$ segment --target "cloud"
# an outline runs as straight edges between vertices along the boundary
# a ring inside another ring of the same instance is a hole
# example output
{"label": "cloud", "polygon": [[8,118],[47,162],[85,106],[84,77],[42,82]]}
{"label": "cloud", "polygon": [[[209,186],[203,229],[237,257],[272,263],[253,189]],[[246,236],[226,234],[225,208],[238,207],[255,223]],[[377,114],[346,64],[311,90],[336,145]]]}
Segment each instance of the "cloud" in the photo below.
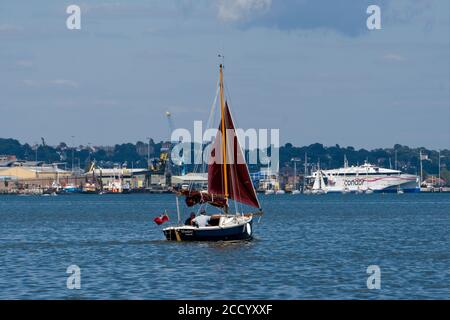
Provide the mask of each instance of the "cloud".
{"label": "cloud", "polygon": [[33,62],[29,60],[20,60],[16,61],[16,66],[24,68],[29,68],[33,66]]}
{"label": "cloud", "polygon": [[12,25],[4,24],[5,25],[0,25],[0,33],[14,33],[22,30],[21,29],[21,28]]}
{"label": "cloud", "polygon": [[[155,18],[160,19],[161,17],[174,18],[176,10],[175,11],[171,5],[167,5],[166,1],[152,1],[147,3],[146,1],[123,1],[121,2],[91,3],[82,5],[81,8],[83,13],[87,14],[93,18],[101,17],[103,19],[107,18],[124,19],[129,19],[133,18],[136,19],[141,18],[146,19]],[[178,0],[176,4],[181,3]]]}
{"label": "cloud", "polygon": [[103,99],[99,100],[94,100],[92,104],[97,107],[109,107],[118,106],[119,104],[120,103],[116,100],[112,99]]}
{"label": "cloud", "polygon": [[[247,27],[256,26],[270,27],[288,31],[297,30],[330,30],[350,36],[356,36],[367,31],[366,22],[368,16],[366,12],[368,6],[374,3],[372,0],[337,0],[333,1],[323,0],[273,0],[271,8],[266,14],[251,21],[247,24]],[[387,2],[384,0],[378,0],[377,3],[383,9],[383,5]]]}
{"label": "cloud", "polygon": [[29,87],[44,87],[55,86],[62,87],[77,88],[79,87],[79,83],[72,80],[62,79],[58,79],[47,81],[39,81],[35,80],[25,79],[26,80],[22,80],[22,84]]}
{"label": "cloud", "polygon": [[218,16],[219,20],[226,22],[245,21],[254,17],[268,12],[272,4],[272,0],[220,0],[218,7]]}
{"label": "cloud", "polygon": [[285,31],[305,30],[309,31],[314,30],[331,31],[351,37],[359,36],[368,32],[366,22],[368,17],[367,10],[369,5],[375,4],[380,7],[384,22],[395,23],[407,23],[431,10],[433,5],[425,0],[417,0],[413,2],[404,0],[400,1],[378,0],[291,0],[220,0],[218,7],[218,17],[220,21],[234,23],[245,29],[256,27],[274,28]]}
{"label": "cloud", "polygon": [[69,87],[75,88],[79,87],[79,84],[76,82],[72,80],[62,79],[54,79],[56,80],[51,80],[50,83],[52,85],[58,86]]}
{"label": "cloud", "polygon": [[0,37],[5,38],[11,37],[15,37],[22,32],[23,29],[20,27],[12,25],[6,24],[2,24],[4,25],[0,25]]}
{"label": "cloud", "polygon": [[171,112],[173,114],[182,114],[189,113],[187,114],[196,113],[203,113],[205,112],[205,108],[200,107],[184,106],[171,106],[164,108],[164,109]]}
{"label": "cloud", "polygon": [[37,87],[39,86],[39,82],[38,82],[34,80],[26,79],[21,82],[26,86],[31,87]]}
{"label": "cloud", "polygon": [[383,60],[391,62],[402,62],[406,59],[404,57],[398,54],[394,53],[389,53],[383,56]]}

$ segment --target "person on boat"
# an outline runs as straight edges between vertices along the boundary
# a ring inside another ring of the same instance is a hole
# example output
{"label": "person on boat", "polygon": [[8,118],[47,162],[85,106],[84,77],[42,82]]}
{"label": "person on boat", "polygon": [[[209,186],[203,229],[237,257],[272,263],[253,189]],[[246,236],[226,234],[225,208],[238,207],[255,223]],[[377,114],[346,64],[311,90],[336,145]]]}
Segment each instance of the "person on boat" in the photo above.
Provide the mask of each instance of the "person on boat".
{"label": "person on boat", "polygon": [[211,217],[207,215],[205,210],[203,208],[200,212],[200,215],[196,217],[192,220],[196,225],[198,227],[206,227],[208,224],[211,218]]}
{"label": "person on boat", "polygon": [[186,225],[190,226],[193,225],[193,220],[194,220],[196,216],[194,212],[191,212],[189,217],[190,218],[186,219],[185,224]]}

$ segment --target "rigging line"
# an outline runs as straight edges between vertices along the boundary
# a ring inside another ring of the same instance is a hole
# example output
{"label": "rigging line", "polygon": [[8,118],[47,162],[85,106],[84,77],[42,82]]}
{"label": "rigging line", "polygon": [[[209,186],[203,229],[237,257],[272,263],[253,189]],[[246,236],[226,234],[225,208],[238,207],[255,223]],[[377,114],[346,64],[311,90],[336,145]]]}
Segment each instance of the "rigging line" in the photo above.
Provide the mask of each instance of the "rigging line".
{"label": "rigging line", "polygon": [[[228,144],[228,148],[232,148],[231,152],[233,159],[234,166],[235,164],[235,166],[233,170],[229,169],[231,170],[231,174],[230,174],[233,191],[235,195],[241,196],[240,192],[239,187],[236,182],[237,178],[237,172],[236,167],[237,163],[234,163],[237,159],[234,159],[234,136],[233,138],[233,142],[229,144],[227,143]],[[229,101],[231,103],[229,104],[228,105],[228,109],[231,120],[234,125],[236,130],[236,123],[235,123],[230,110],[229,105],[232,104],[231,96],[229,92],[228,87],[225,83],[225,81],[223,82],[224,94],[225,102]],[[233,200],[236,213],[236,214],[239,213],[239,209],[242,213],[242,208],[243,208],[242,204],[234,199]],[[235,137],[237,138],[237,133],[235,129]],[[230,150],[226,153],[230,154]],[[235,189],[237,188],[238,190]]]}
{"label": "rigging line", "polygon": [[[231,186],[233,190],[233,194],[238,196],[240,198],[241,194],[239,189],[237,172],[238,158],[234,156],[238,154],[236,153],[235,152],[235,139],[237,139],[237,135],[235,130],[234,132],[234,136],[232,136],[232,139],[229,139],[229,143],[227,143],[227,154],[229,155],[230,163],[230,170]],[[239,212],[240,204],[236,199],[233,199],[235,208],[236,214]],[[229,115],[232,120],[231,112],[228,108]],[[233,119],[232,122],[234,123]]]}
{"label": "rigging line", "polygon": [[[220,90],[220,77],[217,81],[216,88],[216,92],[213,103],[210,110],[210,113],[207,124],[207,128],[211,127],[214,120],[215,112],[218,98]],[[202,161],[203,169],[204,172],[205,170],[206,164]],[[202,151],[203,149],[203,142],[202,144]]]}
{"label": "rigging line", "polygon": [[[207,126],[206,129],[210,127],[214,117],[215,105],[216,107],[219,90],[219,85],[220,79],[218,79],[216,85],[216,92],[210,110],[207,122]],[[201,164],[196,163],[194,164],[193,173],[197,173],[199,171],[199,167],[202,166],[202,172],[205,172],[205,169],[206,165],[204,161],[203,152],[204,151],[203,144],[203,138],[200,147],[202,152],[201,155]],[[192,191],[194,182],[190,182],[189,187],[189,192],[191,192]],[[194,161],[196,161],[196,156],[194,153]],[[192,145],[190,145],[190,148],[192,148]]]}
{"label": "rigging line", "polygon": [[[237,171],[237,167],[239,164],[239,153],[241,150],[238,150],[238,146],[240,148],[240,146],[236,130],[234,132],[233,141],[229,144],[229,148],[232,148],[231,152],[227,153],[232,155],[232,159],[234,166],[233,168],[231,178],[232,176],[232,185],[234,194],[239,196],[240,198],[241,196],[241,192],[239,184],[237,180],[238,180]],[[243,207],[241,203],[235,200],[235,205],[236,215],[240,211],[242,212]],[[237,126],[236,125],[234,121],[230,110],[229,109],[229,113],[232,123],[233,121],[234,126]],[[237,142],[236,148],[235,145],[235,139]],[[236,153],[236,158],[235,156]]]}
{"label": "rigging line", "polygon": [[[219,87],[220,79],[217,80],[216,88],[216,92],[210,110],[206,128],[207,128],[211,127],[213,120],[214,122],[215,109],[217,102],[218,97],[220,88]],[[194,171],[195,173],[199,169],[200,165],[202,166],[202,170],[204,173],[206,168],[207,162],[205,165],[203,154],[203,140],[201,144],[202,152],[202,159],[201,164],[197,164],[196,163],[194,167]]]}
{"label": "rigging line", "polygon": [[[238,143],[239,143],[236,131],[234,129],[234,134],[231,139],[228,139],[226,147],[227,149],[227,156],[230,160],[230,177],[231,186],[233,190],[233,194],[235,195],[242,196],[237,182],[238,178],[237,175],[238,155],[238,151],[235,158],[235,140],[236,138]],[[239,207],[242,212],[242,204],[237,201],[233,199],[236,215],[239,211]],[[228,104],[228,113],[230,117],[233,124],[235,125],[231,112]]]}
{"label": "rigging line", "polygon": [[[244,159],[247,173],[251,180],[251,176],[250,173],[249,168],[246,161],[245,154],[243,151],[241,144],[239,144],[239,150],[241,153]],[[256,192],[255,186],[253,185],[253,181],[251,181],[253,192],[254,192],[256,199],[258,203],[259,208],[261,207],[259,199]],[[231,104],[232,103],[231,96],[228,90],[228,88],[224,83],[224,87]],[[239,127],[238,126],[235,121],[230,111],[230,116],[235,127],[235,129]],[[236,132],[236,136],[239,143],[239,140]]]}
{"label": "rigging line", "polygon": [[[238,162],[238,158],[237,156],[235,160],[234,158],[235,164],[235,166],[233,172],[233,179],[234,181],[233,190],[235,194],[239,195],[240,198],[241,196],[241,192],[240,187],[238,182],[237,169]],[[235,200],[236,205],[235,206],[236,214],[240,212],[242,213],[242,205],[240,202],[236,201]],[[233,143],[233,158],[234,156],[234,151],[235,147],[234,144],[234,140]]]}
{"label": "rigging line", "polygon": [[[237,178],[237,173],[236,168],[235,166],[231,169],[230,167],[231,186],[232,184],[233,192],[234,194],[239,196],[240,198],[240,191],[241,190],[236,190],[236,186],[239,189],[239,187],[236,182]],[[229,109],[229,105],[231,104],[231,101],[230,95],[227,86],[223,82],[225,100],[227,104],[228,106],[228,110],[231,120],[235,127],[234,129],[236,129],[236,125],[233,119],[231,114],[231,110]],[[227,153],[232,155],[234,166],[236,163],[234,163],[236,159],[234,159],[234,136],[232,143],[228,144],[228,148],[231,148],[232,150],[227,152]],[[243,209],[242,208],[242,206],[237,200],[233,199],[236,215],[239,213],[239,208]],[[235,130],[233,135],[237,137],[236,131]],[[228,104],[228,100],[230,103],[230,104]]]}

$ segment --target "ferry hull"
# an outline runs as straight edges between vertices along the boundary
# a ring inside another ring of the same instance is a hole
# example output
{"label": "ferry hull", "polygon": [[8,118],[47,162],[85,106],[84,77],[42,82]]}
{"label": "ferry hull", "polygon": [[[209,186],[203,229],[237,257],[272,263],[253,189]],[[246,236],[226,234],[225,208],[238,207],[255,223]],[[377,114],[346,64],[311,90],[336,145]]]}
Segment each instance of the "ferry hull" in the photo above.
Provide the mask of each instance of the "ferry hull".
{"label": "ferry hull", "polygon": [[419,192],[418,180],[416,176],[403,174],[396,176],[378,176],[364,177],[364,176],[348,178],[336,177],[331,177],[328,179],[334,181],[327,186],[327,191],[330,193],[341,193],[345,190],[352,192],[364,191],[369,189],[377,193],[383,193],[396,192],[399,188],[408,193]]}
{"label": "ferry hull", "polygon": [[[398,188],[392,187],[394,188],[389,188],[378,191],[376,191],[374,192],[381,193],[398,193]],[[401,190],[405,193],[420,193],[420,188],[402,188]]]}

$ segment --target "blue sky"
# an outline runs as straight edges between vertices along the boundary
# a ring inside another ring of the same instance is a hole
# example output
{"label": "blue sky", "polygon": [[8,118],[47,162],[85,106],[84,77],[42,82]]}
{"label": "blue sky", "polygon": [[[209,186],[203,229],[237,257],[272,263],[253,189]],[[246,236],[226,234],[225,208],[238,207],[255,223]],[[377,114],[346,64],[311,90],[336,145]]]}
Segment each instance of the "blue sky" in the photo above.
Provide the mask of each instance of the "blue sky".
{"label": "blue sky", "polygon": [[[75,143],[98,145],[143,140],[150,136],[158,140],[166,138],[168,130],[163,112],[171,110],[175,127],[192,128],[194,120],[207,120],[217,81],[217,53],[225,53],[226,81],[236,122],[241,128],[280,128],[281,143],[291,142],[298,146],[313,143],[370,148],[391,146],[396,143],[435,148],[448,148],[450,144],[450,91],[449,2],[438,0],[334,0],[252,0],[76,1],[39,1],[5,0],[0,3],[0,137],[13,137],[32,144],[44,136],[49,143],[72,142],[71,136],[76,136]],[[66,29],[66,7],[70,4],[80,5],[82,12],[82,30],[73,31]],[[382,30],[368,31],[366,27],[366,9],[369,4],[378,4],[382,11]]]}

